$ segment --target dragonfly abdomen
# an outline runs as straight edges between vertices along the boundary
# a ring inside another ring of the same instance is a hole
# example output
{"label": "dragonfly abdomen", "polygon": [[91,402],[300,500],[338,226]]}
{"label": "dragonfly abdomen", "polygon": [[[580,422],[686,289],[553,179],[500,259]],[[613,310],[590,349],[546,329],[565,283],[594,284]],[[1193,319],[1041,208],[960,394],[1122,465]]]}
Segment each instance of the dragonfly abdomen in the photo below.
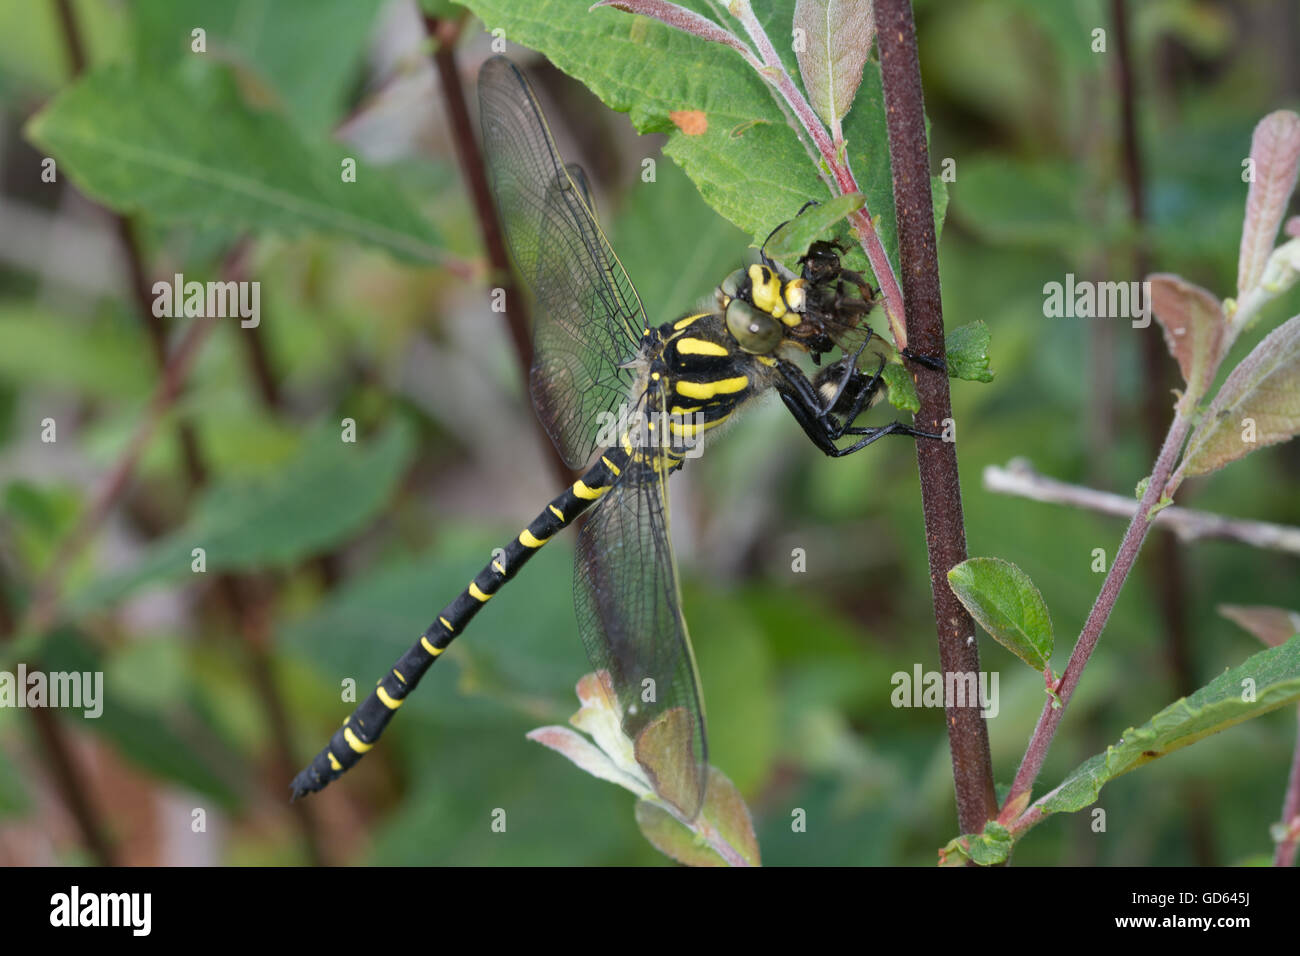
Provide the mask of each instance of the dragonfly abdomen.
{"label": "dragonfly abdomen", "polygon": [[359,705],[308,766],[295,777],[291,785],[294,799],[321,789],[352,767],[371,749],[403,703],[435,661],[495,593],[518,573],[519,569],[553,537],[608,493],[627,463],[627,453],[618,447],[608,450],[580,479],[550,502],[513,540],[501,548],[460,594],[440,612],[432,624],[379,681],[374,691]]}

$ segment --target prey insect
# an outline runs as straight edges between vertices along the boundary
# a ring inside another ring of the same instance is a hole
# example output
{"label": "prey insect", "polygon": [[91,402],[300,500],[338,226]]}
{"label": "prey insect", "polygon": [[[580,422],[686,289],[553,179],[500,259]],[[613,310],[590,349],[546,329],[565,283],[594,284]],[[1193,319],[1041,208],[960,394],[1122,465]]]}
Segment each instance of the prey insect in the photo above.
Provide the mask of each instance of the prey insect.
{"label": "prey insect", "polygon": [[[672,752],[673,771],[686,785],[675,788],[672,804],[683,820],[697,816],[705,795],[708,761],[703,705],[670,542],[666,482],[738,409],[774,389],[813,444],[830,457],[852,454],[888,434],[934,437],[898,422],[880,427],[856,426],[855,420],[880,392],[882,365],[871,375],[856,365],[872,334],[862,321],[871,303],[847,289],[861,280],[841,269],[835,246],[814,244],[797,277],[766,261],[738,270],[720,283],[715,307],[651,328],[636,292],[598,224],[582,170],[561,160],[529,83],[513,64],[500,56],[485,63],[479,78],[481,122],[491,187],[515,264],[538,301],[530,392],[537,413],[566,464],[586,468],[580,479],[556,497],[448,604],[292,783],[294,798],[319,790],[351,768],[368,752],[421,678],[487,602],[555,535],[588,511],[575,548],[574,591],[579,631],[594,669],[608,675],[630,741],[655,730],[658,753]],[[809,379],[795,361],[802,353],[816,358],[838,346],[847,356]]]}

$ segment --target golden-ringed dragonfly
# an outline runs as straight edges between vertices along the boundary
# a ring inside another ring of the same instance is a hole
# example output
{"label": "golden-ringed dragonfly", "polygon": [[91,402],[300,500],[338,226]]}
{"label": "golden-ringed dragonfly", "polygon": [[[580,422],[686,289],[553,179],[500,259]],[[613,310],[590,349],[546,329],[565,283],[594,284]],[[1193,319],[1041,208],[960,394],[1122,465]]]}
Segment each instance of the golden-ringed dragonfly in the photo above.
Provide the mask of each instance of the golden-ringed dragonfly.
{"label": "golden-ringed dragonfly", "polygon": [[[871,295],[861,277],[840,267],[837,246],[819,241],[801,261],[802,276],[787,274],[768,258],[726,277],[716,293],[716,306],[651,329],[632,283],[597,223],[584,174],[561,159],[530,85],[512,62],[498,56],[484,64],[478,82],[484,148],[491,187],[516,268],[532,289],[537,303],[530,391],[538,415],[566,464],[585,470],[581,478],[554,499],[448,604],[292,783],[294,798],[320,790],[362,759],[423,676],[477,613],[555,535],[588,510],[575,550],[574,595],[580,634],[594,669],[607,674],[621,711],[624,733],[634,742],[651,727],[670,728],[672,760],[685,785],[673,787],[675,808],[686,821],[697,815],[704,798],[708,764],[704,711],[669,538],[666,481],[742,406],[774,388],[805,433],[828,456],[850,455],[886,434],[926,435],[898,422],[873,429],[852,424],[878,393],[881,375],[861,372],[856,363],[872,334],[864,321]],[[794,360],[806,352],[816,360],[836,346],[847,355],[809,379]]]}

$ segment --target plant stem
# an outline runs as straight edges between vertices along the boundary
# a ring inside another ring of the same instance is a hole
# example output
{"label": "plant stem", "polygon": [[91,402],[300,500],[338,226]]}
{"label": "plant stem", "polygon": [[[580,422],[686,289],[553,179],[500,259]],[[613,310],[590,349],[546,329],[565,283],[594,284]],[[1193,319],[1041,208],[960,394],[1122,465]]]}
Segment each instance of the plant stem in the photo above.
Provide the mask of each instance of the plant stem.
{"label": "plant stem", "polygon": [[[1051,698],[1046,701],[1004,806],[1003,816],[1013,816],[1018,799],[1028,795],[1041,769],[1054,736],[1084,669],[1097,644],[1127,578],[1132,569],[1153,522],[1149,516],[1151,510],[1160,500],[1191,426],[1191,419],[1180,410],[1171,425],[1143,496],[1121,542],[1119,549],[1072,652],[1058,688],[1059,706],[1054,707]],[[1016,821],[999,817],[1001,823],[1009,825]]]}
{"label": "plant stem", "polygon": [[1287,835],[1279,842],[1275,852],[1274,865],[1280,867],[1289,867],[1294,865],[1296,856],[1297,844],[1300,840],[1300,708],[1297,708],[1297,739],[1282,809],[1282,825],[1287,828]]}
{"label": "plant stem", "polygon": [[[899,237],[900,266],[907,303],[906,331],[913,335],[923,355],[945,355],[944,338],[923,97],[913,17],[909,0],[877,0],[875,5]],[[967,556],[955,443],[923,439],[916,442],[941,667],[944,673],[979,673],[980,664],[973,620],[947,584],[947,572]],[[986,821],[998,815],[988,736],[978,701],[969,701],[963,708],[949,702],[946,713],[959,821],[963,833],[981,833]],[[916,420],[920,426],[937,431],[952,416],[947,374],[909,362],[922,406]]]}
{"label": "plant stem", "polygon": [[[1017,459],[1005,467],[987,466],[983,473],[983,485],[987,490],[1041,502],[1067,505],[1113,516],[1130,518],[1136,513],[1138,504],[1135,498],[1067,483],[1039,474],[1025,461]],[[1154,523],[1158,529],[1173,532],[1181,542],[1209,539],[1233,540],[1257,548],[1300,554],[1300,528],[1236,518],[1171,505],[1157,513]]]}

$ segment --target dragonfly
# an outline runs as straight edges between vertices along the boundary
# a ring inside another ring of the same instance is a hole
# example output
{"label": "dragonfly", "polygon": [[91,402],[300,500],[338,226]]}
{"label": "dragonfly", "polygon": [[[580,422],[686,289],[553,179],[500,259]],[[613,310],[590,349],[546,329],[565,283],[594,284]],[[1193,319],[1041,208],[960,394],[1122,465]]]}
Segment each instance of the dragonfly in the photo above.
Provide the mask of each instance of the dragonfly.
{"label": "dragonfly", "polygon": [[[885,357],[872,375],[858,366],[872,333],[866,322],[872,293],[862,276],[842,267],[836,243],[813,242],[794,275],[767,257],[724,278],[710,307],[651,328],[636,290],[599,225],[586,175],[560,156],[535,94],[521,71],[505,57],[493,57],[481,69],[478,85],[484,154],[492,192],[515,265],[537,300],[530,392],[536,412],[565,464],[583,474],[539,512],[436,617],[292,783],[294,799],[320,790],[350,769],[370,750],[421,679],[484,606],[556,535],[584,514],[574,558],[574,599],[579,632],[591,663],[616,696],[623,732],[634,743],[654,732],[657,753],[671,752],[674,772],[683,782],[669,798],[675,813],[688,822],[700,812],[709,778],[705,711],[670,539],[667,483],[741,408],[774,390],[813,445],[830,457],[853,454],[888,434],[939,438],[896,421],[880,427],[857,426],[855,419],[879,397]],[[797,362],[806,353],[821,369],[811,379]],[[822,368],[820,358],[838,347],[845,355]]]}

